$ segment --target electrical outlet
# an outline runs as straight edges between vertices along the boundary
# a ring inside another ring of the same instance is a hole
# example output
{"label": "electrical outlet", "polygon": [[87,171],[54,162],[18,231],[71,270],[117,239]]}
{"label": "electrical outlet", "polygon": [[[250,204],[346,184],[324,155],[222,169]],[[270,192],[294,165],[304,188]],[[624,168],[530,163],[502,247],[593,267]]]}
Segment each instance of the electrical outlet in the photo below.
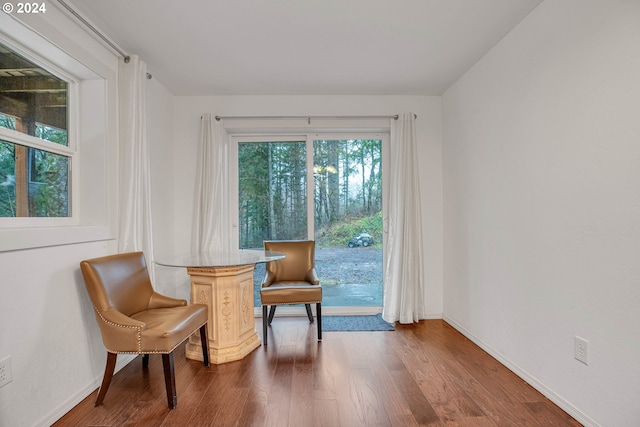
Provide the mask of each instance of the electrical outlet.
{"label": "electrical outlet", "polygon": [[589,341],[586,340],[578,336],[575,336],[574,347],[574,355],[575,359],[587,365],[589,364]]}
{"label": "electrical outlet", "polygon": [[0,387],[4,386],[12,381],[11,362],[10,356],[8,356],[0,361]]}

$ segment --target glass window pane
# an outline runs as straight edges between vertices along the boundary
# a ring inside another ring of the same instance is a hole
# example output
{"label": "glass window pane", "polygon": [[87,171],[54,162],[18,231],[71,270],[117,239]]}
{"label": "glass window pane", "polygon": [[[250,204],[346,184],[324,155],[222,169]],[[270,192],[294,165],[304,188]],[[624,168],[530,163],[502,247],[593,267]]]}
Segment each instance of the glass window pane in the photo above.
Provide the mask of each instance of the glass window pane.
{"label": "glass window pane", "polygon": [[270,142],[252,143],[239,143],[238,150],[239,178],[239,228],[241,248],[263,248],[263,240],[299,240],[307,238],[306,192],[306,153],[305,142]]}
{"label": "glass window pane", "polygon": [[70,191],[69,173],[70,161],[69,157],[19,145],[4,141],[0,141],[0,217],[70,217],[69,207]]}
{"label": "glass window pane", "polygon": [[[314,140],[314,167],[315,223],[316,241],[328,244],[338,244],[349,238],[362,232],[373,233],[372,239],[381,244],[382,229],[382,140],[369,140]],[[364,240],[367,246],[369,241]]]}
{"label": "glass window pane", "polygon": [[45,140],[65,146],[68,146],[68,135],[66,130],[60,129],[42,124],[38,123],[36,125],[36,132],[35,136],[41,139]]}
{"label": "glass window pane", "polygon": [[383,281],[382,182],[382,140],[357,139],[333,140],[313,140],[314,158],[314,188],[316,259],[316,268],[323,286],[323,306],[382,306]]}
{"label": "glass window pane", "polygon": [[33,63],[4,45],[0,43],[0,126],[67,146],[67,135],[68,83],[52,74],[40,66]]}
{"label": "glass window pane", "polygon": [[15,148],[14,144],[2,141],[0,141],[0,217],[17,217],[16,206],[15,179],[16,175],[15,170]]}

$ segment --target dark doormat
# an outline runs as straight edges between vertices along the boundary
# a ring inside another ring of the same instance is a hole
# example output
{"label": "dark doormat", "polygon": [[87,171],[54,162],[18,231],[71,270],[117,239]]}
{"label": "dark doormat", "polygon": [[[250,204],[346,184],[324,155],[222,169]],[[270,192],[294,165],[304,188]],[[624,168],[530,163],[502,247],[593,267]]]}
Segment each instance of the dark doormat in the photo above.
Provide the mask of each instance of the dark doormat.
{"label": "dark doormat", "polygon": [[381,314],[369,315],[363,316],[359,315],[347,316],[322,316],[322,328],[323,332],[342,331],[393,331],[395,326],[383,320]]}

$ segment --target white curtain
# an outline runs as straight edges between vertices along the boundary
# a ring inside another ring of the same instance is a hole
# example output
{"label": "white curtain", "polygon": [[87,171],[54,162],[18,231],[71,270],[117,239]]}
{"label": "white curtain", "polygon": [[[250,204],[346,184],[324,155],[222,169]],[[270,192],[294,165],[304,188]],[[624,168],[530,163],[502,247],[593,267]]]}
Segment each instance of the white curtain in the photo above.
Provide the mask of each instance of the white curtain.
{"label": "white curtain", "polygon": [[229,191],[228,172],[229,143],[222,121],[218,121],[208,112],[201,117],[200,136],[200,142],[197,163],[197,175],[192,243],[192,249],[197,252],[224,250],[230,250],[230,234],[228,216]]}
{"label": "white curtain", "polygon": [[424,294],[424,266],[422,240],[422,218],[420,204],[419,163],[415,130],[415,117],[413,113],[399,114],[398,120],[391,120],[391,136],[390,175],[387,179],[389,187],[389,200],[388,235],[384,292],[383,317],[388,322],[412,323],[426,318],[426,308]]}
{"label": "white curtain", "polygon": [[[147,71],[146,64],[136,56],[131,56],[128,64],[121,60],[119,66],[119,180],[119,252],[143,251],[150,266],[153,261],[153,249],[149,155],[146,128],[146,80]],[[153,280],[153,267],[149,269]]]}

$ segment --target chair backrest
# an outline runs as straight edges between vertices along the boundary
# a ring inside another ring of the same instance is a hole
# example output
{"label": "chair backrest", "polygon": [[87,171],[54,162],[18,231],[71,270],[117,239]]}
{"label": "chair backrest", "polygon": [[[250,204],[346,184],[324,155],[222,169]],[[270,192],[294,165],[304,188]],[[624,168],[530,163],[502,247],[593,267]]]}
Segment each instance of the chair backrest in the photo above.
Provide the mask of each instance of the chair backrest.
{"label": "chair backrest", "polygon": [[286,258],[266,264],[266,269],[275,276],[275,281],[295,281],[304,280],[308,272],[314,268],[315,250],[315,241],[311,240],[305,241],[264,241],[264,250],[281,252],[286,254]]}
{"label": "chair backrest", "polygon": [[81,267],[87,290],[92,301],[97,310],[103,311],[109,308],[113,308],[127,316],[143,311],[147,309],[152,295],[154,291],[149,276],[145,259],[142,252],[134,252],[108,256],[82,261]]}

